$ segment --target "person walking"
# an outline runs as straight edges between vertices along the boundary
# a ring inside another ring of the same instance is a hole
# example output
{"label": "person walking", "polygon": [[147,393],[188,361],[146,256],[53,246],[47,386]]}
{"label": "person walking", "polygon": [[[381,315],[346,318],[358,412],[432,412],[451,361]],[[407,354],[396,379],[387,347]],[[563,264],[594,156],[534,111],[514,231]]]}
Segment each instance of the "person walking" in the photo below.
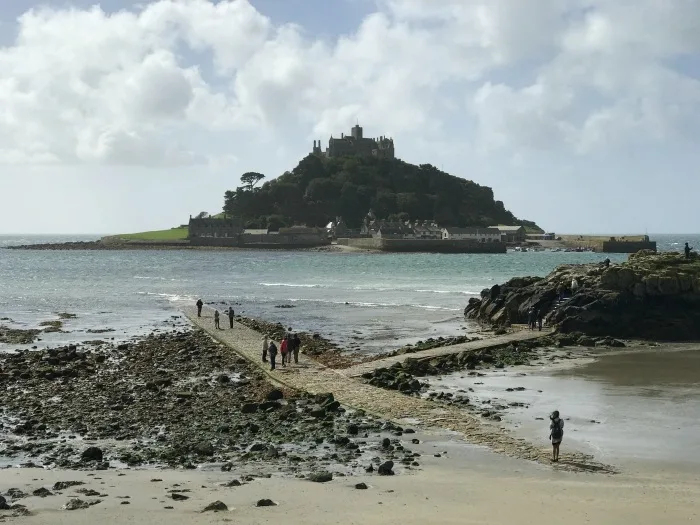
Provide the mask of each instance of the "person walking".
{"label": "person walking", "polygon": [[267,362],[268,349],[269,345],[269,339],[267,334],[266,334],[263,339],[262,346],[263,344],[262,351],[262,360],[263,362]]}
{"label": "person walking", "polygon": [[289,347],[288,336],[285,334],[282,341],[281,342],[280,346],[280,350],[282,358],[282,366],[285,367],[286,365],[287,357],[289,349]]}
{"label": "person walking", "polygon": [[230,306],[227,312],[230,323],[230,327],[232,330],[234,321],[235,314],[234,309],[231,307]]}
{"label": "person walking", "polygon": [[534,309],[535,308],[531,307],[528,310],[528,329],[532,330],[534,327]]}
{"label": "person walking", "polygon": [[543,314],[542,309],[538,309],[536,314],[536,318],[538,327],[538,331],[542,332],[543,318]]}
{"label": "person walking", "polygon": [[298,335],[299,334],[294,334],[294,349],[293,347],[294,363],[298,365],[298,359],[301,343],[300,339]]}
{"label": "person walking", "polygon": [[216,329],[220,329],[220,315],[218,310],[215,310],[214,317],[214,321],[215,327]]}
{"label": "person walking", "polygon": [[551,441],[553,449],[553,453],[552,460],[558,463],[560,446],[563,439],[564,427],[564,422],[560,417],[559,411],[555,410],[550,416],[550,434],[549,438]]}
{"label": "person walking", "polygon": [[200,317],[201,317],[202,308],[203,306],[203,302],[200,297],[200,299],[198,299],[196,303],[197,311],[197,316]]}
{"label": "person walking", "polygon": [[270,341],[269,347],[268,348],[268,352],[271,366],[270,370],[275,370],[276,360],[276,358],[278,350],[274,342],[275,341]]}

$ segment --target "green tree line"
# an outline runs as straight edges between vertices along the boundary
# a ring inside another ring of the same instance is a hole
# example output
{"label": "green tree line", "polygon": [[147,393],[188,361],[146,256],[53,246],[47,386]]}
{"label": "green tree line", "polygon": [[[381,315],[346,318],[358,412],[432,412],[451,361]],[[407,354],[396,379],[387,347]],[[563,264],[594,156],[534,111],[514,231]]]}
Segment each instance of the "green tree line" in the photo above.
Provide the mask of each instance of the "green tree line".
{"label": "green tree line", "polygon": [[503,202],[495,200],[492,189],[441,171],[429,164],[416,166],[397,159],[380,159],[371,157],[324,158],[309,154],[290,172],[257,187],[265,176],[251,171],[240,177],[244,185],[225,193],[224,211],[227,215],[241,218],[246,228],[276,228],[298,224],[310,226],[323,226],[340,215],[350,228],[359,228],[368,211],[372,209],[378,218],[389,219],[434,220],[442,226],[487,226],[497,224],[513,225],[520,224],[534,230],[539,229],[535,223],[518,219],[504,207]]}

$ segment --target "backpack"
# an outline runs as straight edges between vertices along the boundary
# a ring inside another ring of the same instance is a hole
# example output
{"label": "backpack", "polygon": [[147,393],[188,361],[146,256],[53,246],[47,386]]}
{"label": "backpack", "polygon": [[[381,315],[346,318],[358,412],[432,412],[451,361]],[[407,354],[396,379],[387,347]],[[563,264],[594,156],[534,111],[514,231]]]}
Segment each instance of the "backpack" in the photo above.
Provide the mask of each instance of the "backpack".
{"label": "backpack", "polygon": [[552,422],[553,426],[551,430],[551,435],[552,439],[557,440],[562,438],[563,432],[561,426],[561,422],[562,421],[558,420]]}

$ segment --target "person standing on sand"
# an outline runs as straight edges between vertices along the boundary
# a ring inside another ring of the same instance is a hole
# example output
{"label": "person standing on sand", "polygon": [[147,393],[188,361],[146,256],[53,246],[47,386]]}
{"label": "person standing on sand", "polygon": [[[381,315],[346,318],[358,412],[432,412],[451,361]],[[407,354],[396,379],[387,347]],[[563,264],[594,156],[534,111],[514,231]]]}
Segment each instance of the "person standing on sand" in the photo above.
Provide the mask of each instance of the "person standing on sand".
{"label": "person standing on sand", "polygon": [[229,319],[230,323],[230,327],[232,330],[234,321],[235,314],[234,309],[231,307],[230,306],[227,312]]}
{"label": "person standing on sand", "polygon": [[550,434],[549,438],[551,441],[553,449],[553,454],[552,459],[554,462],[558,462],[560,445],[563,438],[564,422],[559,415],[559,411],[555,410],[550,416]]}
{"label": "person standing on sand", "polygon": [[202,308],[203,306],[203,302],[200,297],[200,299],[198,299],[196,303],[197,311],[197,316],[200,317],[201,317]]}
{"label": "person standing on sand", "polygon": [[287,356],[289,348],[288,336],[285,334],[282,341],[281,342],[280,346],[280,350],[282,357],[282,366],[284,367],[286,366]]}
{"label": "person standing on sand", "polygon": [[269,339],[267,334],[266,334],[263,339],[262,358],[262,362],[267,362],[267,358],[269,343]]}
{"label": "person standing on sand", "polygon": [[534,326],[534,309],[535,308],[531,307],[528,310],[528,329],[532,330]]}
{"label": "person standing on sand", "polygon": [[218,310],[215,310],[214,317],[214,321],[215,327],[216,329],[220,329],[220,315]]}
{"label": "person standing on sand", "polygon": [[277,352],[278,351],[274,341],[270,341],[269,347],[268,348],[268,352],[270,360],[271,366],[270,370],[275,370],[275,367],[276,363],[275,363]]}
{"label": "person standing on sand", "polygon": [[543,318],[543,314],[542,309],[539,309],[536,314],[536,318],[538,327],[538,331],[542,332]]}
{"label": "person standing on sand", "polygon": [[301,343],[300,339],[298,335],[299,334],[294,334],[294,350],[293,348],[294,362],[296,364],[298,364],[298,359]]}

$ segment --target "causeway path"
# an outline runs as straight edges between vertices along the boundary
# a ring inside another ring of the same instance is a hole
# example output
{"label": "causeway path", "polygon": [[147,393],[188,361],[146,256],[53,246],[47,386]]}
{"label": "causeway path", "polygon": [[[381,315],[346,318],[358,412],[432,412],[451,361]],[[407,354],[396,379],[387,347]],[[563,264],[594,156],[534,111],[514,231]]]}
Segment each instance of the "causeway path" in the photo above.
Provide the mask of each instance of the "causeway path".
{"label": "causeway path", "polygon": [[362,374],[382,368],[386,368],[409,359],[427,359],[447,355],[460,353],[464,351],[473,351],[505,345],[513,342],[537,339],[551,333],[547,330],[540,331],[519,330],[508,334],[497,336],[490,336],[479,340],[434,348],[415,352],[397,355],[360,364],[340,370],[343,374],[353,377],[361,376]]}
{"label": "causeway path", "polygon": [[[407,425],[402,420],[414,420],[418,422],[415,426],[427,429],[450,430],[462,434],[469,443],[488,447],[497,453],[550,465],[551,461],[551,448],[548,443],[538,447],[520,438],[515,437],[506,430],[482,420],[463,410],[416,397],[408,396],[395,391],[378,388],[361,382],[337,370],[332,369],[312,360],[308,356],[300,355],[300,364],[282,368],[279,363],[277,370],[271,371],[268,363],[262,363],[262,334],[236,322],[233,329],[228,328],[228,320],[225,315],[221,314],[221,329],[214,329],[213,310],[207,307],[203,308],[202,317],[197,317],[195,307],[184,309],[185,315],[197,326],[228,347],[257,366],[274,382],[280,383],[298,391],[304,391],[314,394],[331,392],[342,405],[363,410],[378,417]],[[590,457],[577,453],[562,454],[557,467],[565,470],[614,472],[613,468],[596,463]]]}

